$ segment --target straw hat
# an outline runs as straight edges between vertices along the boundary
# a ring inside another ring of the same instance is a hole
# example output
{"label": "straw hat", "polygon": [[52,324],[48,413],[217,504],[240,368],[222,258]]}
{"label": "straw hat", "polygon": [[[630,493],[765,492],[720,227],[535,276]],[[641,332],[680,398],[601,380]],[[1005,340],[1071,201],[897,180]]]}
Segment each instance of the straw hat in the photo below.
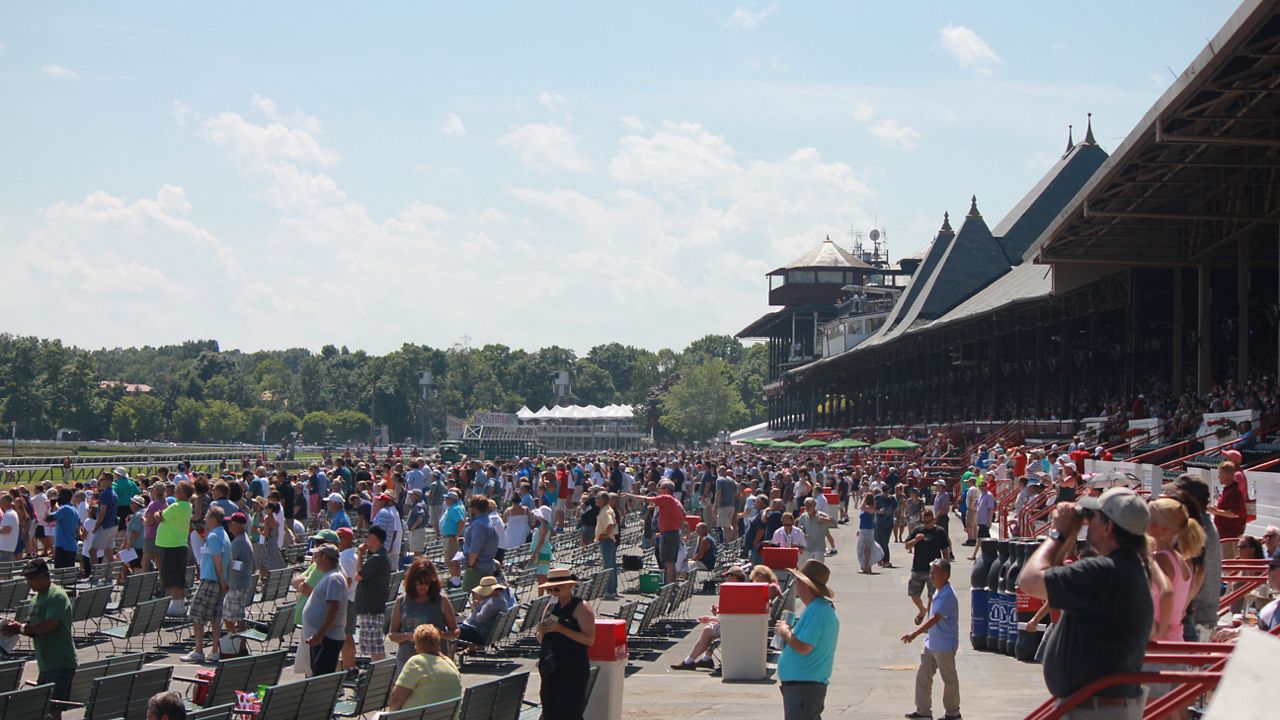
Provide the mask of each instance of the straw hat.
{"label": "straw hat", "polygon": [[547,580],[537,586],[541,589],[566,585],[577,585],[579,581],[575,574],[569,569],[565,568],[556,568],[550,570],[547,576]]}
{"label": "straw hat", "polygon": [[814,559],[809,559],[798,569],[789,570],[798,580],[804,583],[819,596],[834,599],[836,594],[827,586],[830,575],[830,569],[821,561]]}
{"label": "straw hat", "polygon": [[506,586],[501,584],[495,576],[485,576],[480,581],[478,586],[472,588],[472,592],[484,597],[488,597],[497,590],[506,588]]}

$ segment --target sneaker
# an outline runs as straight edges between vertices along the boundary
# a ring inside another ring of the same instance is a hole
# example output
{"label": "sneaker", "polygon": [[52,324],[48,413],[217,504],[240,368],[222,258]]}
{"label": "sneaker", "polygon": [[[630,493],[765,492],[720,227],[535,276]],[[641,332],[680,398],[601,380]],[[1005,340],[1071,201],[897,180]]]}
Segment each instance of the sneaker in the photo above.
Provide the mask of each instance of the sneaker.
{"label": "sneaker", "polygon": [[909,720],[933,720],[930,714],[922,714],[918,712],[913,711],[903,716]]}
{"label": "sneaker", "polygon": [[690,663],[680,662],[670,666],[672,670],[681,670],[690,671],[697,670],[698,666],[696,662]]}
{"label": "sneaker", "polygon": [[694,664],[696,666],[694,667],[714,670],[716,668],[714,659],[709,658],[697,660]]}
{"label": "sneaker", "polygon": [[207,658],[208,662],[213,663],[217,663],[221,661],[220,651],[213,651]]}
{"label": "sneaker", "polygon": [[193,651],[179,658],[182,662],[193,663],[204,663],[206,659],[203,652]]}
{"label": "sneaker", "polygon": [[829,556],[833,556],[837,554],[838,554],[838,550],[834,548],[833,548],[826,550],[826,555]]}
{"label": "sneaker", "polygon": [[958,713],[950,716],[950,714],[941,716],[937,720],[962,720],[962,716]]}

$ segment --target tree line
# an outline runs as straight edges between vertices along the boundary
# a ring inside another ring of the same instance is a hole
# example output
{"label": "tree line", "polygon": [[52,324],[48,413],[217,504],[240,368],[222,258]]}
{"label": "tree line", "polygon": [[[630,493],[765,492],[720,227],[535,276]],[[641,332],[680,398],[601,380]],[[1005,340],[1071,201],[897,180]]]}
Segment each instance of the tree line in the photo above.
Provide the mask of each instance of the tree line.
{"label": "tree line", "polygon": [[[0,418],[6,426],[16,421],[18,438],[51,439],[59,429],[76,429],[82,439],[167,440],[182,442],[260,442],[275,444],[296,432],[312,443],[368,441],[373,425],[386,425],[393,442],[441,439],[448,415],[467,419],[477,412],[514,412],[523,405],[536,409],[554,404],[551,375],[568,369],[571,381],[570,404],[626,404],[638,406],[639,422],[662,440],[704,440],[721,431],[764,420],[763,385],[768,371],[765,345],[746,345],[727,335],[707,335],[679,352],[669,349],[654,351],[613,342],[594,346],[584,357],[557,345],[530,351],[493,343],[474,348],[466,341],[445,349],[409,344],[382,356],[328,344],[317,353],[303,348],[249,352],[221,349],[217,340],[191,340],[178,345],[85,350],[52,339],[0,334]],[[149,385],[150,393],[127,392],[123,383]],[[432,384],[424,397],[421,372],[431,372]]]}

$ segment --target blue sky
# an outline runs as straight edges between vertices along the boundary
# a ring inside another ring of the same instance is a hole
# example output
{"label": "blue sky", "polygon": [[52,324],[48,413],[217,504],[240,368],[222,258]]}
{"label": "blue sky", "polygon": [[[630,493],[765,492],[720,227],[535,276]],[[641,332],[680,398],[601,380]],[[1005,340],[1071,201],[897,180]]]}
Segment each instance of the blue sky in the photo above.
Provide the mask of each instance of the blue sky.
{"label": "blue sky", "polygon": [[1103,148],[1111,151],[1237,6],[1225,0],[1193,2],[961,3],[389,3],[357,7],[328,3],[6,3],[0,9],[0,155],[6,168],[0,198],[0,249],[7,258],[9,291],[0,295],[0,329],[97,347],[218,338],[225,346],[252,349],[341,343],[381,353],[407,342],[570,346],[581,351],[603,341],[678,348],[706,333],[734,333],[767,309],[764,274],[830,235],[848,244],[850,228],[884,227],[895,259],[927,245],[945,212],[964,213],[972,193],[993,225],[1062,153],[1068,123],[1081,132],[1088,111]]}

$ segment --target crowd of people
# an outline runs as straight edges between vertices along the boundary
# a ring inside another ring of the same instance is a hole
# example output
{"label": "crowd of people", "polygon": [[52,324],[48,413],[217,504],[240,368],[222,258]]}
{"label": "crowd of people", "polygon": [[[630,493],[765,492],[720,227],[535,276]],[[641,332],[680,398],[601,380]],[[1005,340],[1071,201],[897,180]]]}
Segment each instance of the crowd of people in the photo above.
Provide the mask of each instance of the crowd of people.
{"label": "crowd of people", "polygon": [[[265,573],[285,567],[284,549],[304,541],[311,548],[305,571],[294,578],[300,634],[297,670],[307,675],[355,671],[357,655],[380,661],[392,642],[397,671],[392,710],[457,697],[462,691],[455,657],[486,637],[497,617],[520,601],[506,580],[505,550],[527,544],[538,591],[554,598],[538,627],[544,705],[574,717],[586,687],[586,652],[595,632],[591,607],[573,596],[577,578],[556,563],[557,535],[597,548],[608,577],[607,598],[618,598],[618,545],[625,525],[638,519],[641,547],[652,552],[667,581],[728,566],[728,578],[767,583],[776,598],[779,578],[761,562],[769,546],[799,548],[801,565],[793,572],[804,611],[774,628],[783,648],[778,668],[786,718],[820,718],[839,632],[826,558],[839,552],[833,529],[857,519],[856,562],[861,573],[876,575],[900,552],[911,557],[907,592],[916,620],[904,643],[924,635],[913,717],[930,717],[932,677],[942,675],[944,719],[959,719],[959,610],[949,580],[956,557],[948,529],[955,516],[972,551],[992,536],[998,496],[1014,493],[1013,535],[1032,510],[1050,510],[1052,532],[1024,570],[1023,588],[1063,614],[1044,646],[1046,685],[1061,698],[1104,674],[1141,668],[1146,640],[1223,637],[1216,620],[1221,537],[1239,537],[1240,556],[1276,557],[1280,531],[1270,527],[1260,540],[1245,537],[1239,473],[1229,459],[1221,469],[1225,489],[1215,504],[1205,483],[1185,476],[1150,503],[1135,494],[1089,488],[1084,462],[1107,454],[1076,439],[1057,448],[979,447],[958,477],[932,475],[923,463],[856,453],[729,451],[449,462],[417,455],[376,461],[340,456],[293,472],[266,464],[214,477],[183,464],[142,477],[121,466],[88,484],[17,486],[0,495],[0,561],[30,559],[23,571],[38,597],[29,622],[4,627],[34,637],[41,672],[62,691],[76,657],[62,645],[61,617],[70,611],[65,592],[48,581],[51,568],[79,567],[83,577],[116,582],[93,568],[118,560],[121,575],[156,569],[169,596],[168,614],[190,622],[194,647],[182,660],[204,664],[244,650],[229,638],[245,627],[245,610]],[[673,670],[710,669],[718,624],[713,611],[689,654]],[[1143,688],[1120,686],[1095,698],[1093,709],[1140,708]],[[468,611],[460,618],[446,594],[457,587],[470,591]],[[1091,551],[1075,559],[1075,538],[1084,523]],[[441,565],[421,555],[432,540],[443,544]],[[1275,602],[1255,614],[1261,627],[1274,623]],[[395,597],[389,633],[383,634],[386,598]],[[742,557],[723,558],[723,548],[741,539]],[[390,588],[390,577],[403,568],[403,588]]]}

